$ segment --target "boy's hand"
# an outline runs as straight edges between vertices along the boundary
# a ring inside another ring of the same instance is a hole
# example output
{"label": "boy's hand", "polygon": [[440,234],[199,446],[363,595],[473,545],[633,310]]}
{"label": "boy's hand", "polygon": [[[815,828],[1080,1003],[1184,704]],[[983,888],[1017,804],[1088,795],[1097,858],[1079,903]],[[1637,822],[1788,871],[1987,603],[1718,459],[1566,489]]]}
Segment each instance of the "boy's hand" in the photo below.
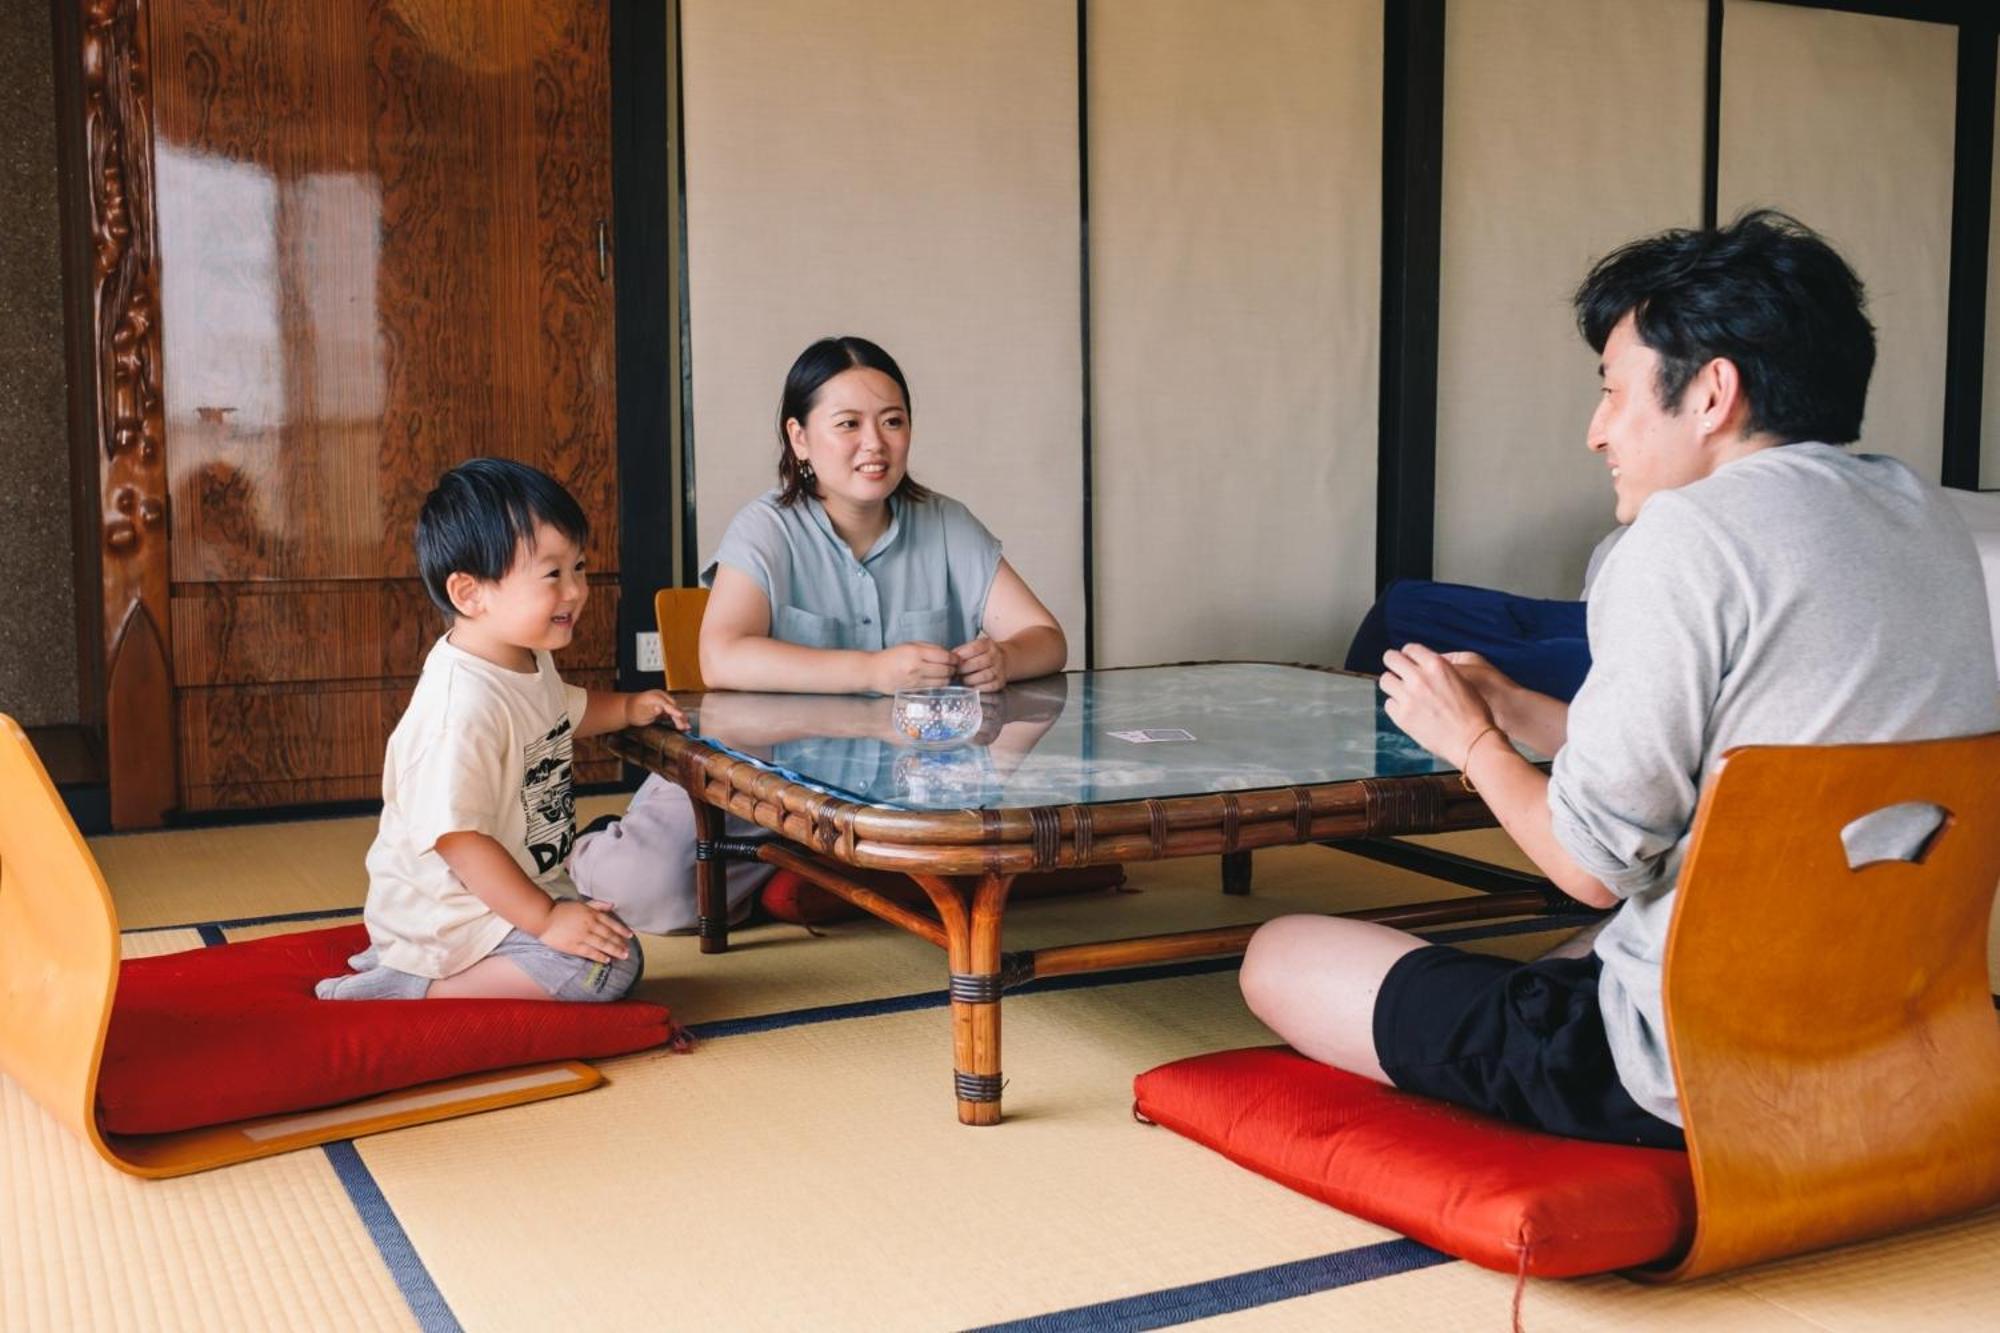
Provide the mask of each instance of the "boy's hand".
{"label": "boy's hand", "polygon": [[1009,680],[1004,647],[982,632],[977,638],[953,650],[957,674],[961,683],[984,692],[996,692],[1005,688]]}
{"label": "boy's hand", "polygon": [[650,724],[664,717],[668,718],[678,730],[687,730],[687,717],[664,690],[649,690],[622,696],[625,722],[627,726],[641,726]]}
{"label": "boy's hand", "polygon": [[635,933],[615,916],[609,906],[594,901],[565,899],[555,902],[538,935],[543,943],[556,950],[599,962],[609,962],[626,958],[630,951],[623,942]]}

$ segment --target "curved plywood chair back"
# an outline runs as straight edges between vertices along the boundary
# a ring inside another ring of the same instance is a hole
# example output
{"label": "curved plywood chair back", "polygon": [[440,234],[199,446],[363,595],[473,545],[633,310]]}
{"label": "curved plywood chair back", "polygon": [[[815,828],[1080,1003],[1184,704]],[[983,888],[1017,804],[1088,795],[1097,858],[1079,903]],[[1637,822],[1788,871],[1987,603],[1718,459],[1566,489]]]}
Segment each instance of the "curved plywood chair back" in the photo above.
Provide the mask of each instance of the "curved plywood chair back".
{"label": "curved plywood chair back", "polygon": [[698,644],[700,626],[710,592],[704,588],[661,588],[655,594],[656,620],[660,634],[666,689],[680,691],[700,691],[705,688],[701,675]]}
{"label": "curved plywood chair back", "polygon": [[11,718],[0,714],[0,866],[0,1069],[79,1137],[103,1150],[95,1121],[94,1088],[118,975],[120,938],[112,899],[97,865],[21,727]]}
{"label": "curved plywood chair back", "polygon": [[[1986,940],[2000,873],[2000,734],[1972,738],[1882,745],[1747,748],[1729,753],[1704,792],[1680,884],[1663,976],[1668,1033],[1697,1188],[1698,1222],[1694,1245],[1669,1278],[1691,1277],[1920,1224],[2000,1200],[2000,1025],[1989,987]],[[1912,861],[1879,861],[1850,869],[1841,830],[1863,815],[1907,801],[1942,807],[1945,821]]]}

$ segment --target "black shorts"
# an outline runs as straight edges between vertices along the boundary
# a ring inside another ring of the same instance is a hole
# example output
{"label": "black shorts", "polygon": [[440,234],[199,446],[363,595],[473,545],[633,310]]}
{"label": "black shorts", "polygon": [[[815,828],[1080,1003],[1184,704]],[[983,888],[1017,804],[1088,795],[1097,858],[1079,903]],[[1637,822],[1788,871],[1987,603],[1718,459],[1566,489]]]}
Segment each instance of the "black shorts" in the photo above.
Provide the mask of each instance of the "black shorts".
{"label": "black shorts", "polygon": [[1600,963],[1598,957],[1546,959],[1526,964],[1442,946],[1426,946],[1399,958],[1384,978],[1374,1009],[1373,1036],[1378,1060],[1396,1086],[1559,1135],[1615,1143],[1678,1149],[1685,1147],[1681,1129],[1640,1108],[1620,1082],[1606,1038],[1597,996]]}

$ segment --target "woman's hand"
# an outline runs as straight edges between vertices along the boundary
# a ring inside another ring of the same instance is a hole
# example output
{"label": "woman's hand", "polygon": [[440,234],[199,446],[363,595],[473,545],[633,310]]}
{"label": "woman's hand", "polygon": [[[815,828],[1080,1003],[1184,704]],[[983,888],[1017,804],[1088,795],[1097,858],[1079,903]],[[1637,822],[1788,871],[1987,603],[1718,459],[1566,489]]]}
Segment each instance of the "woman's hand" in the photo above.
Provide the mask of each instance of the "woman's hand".
{"label": "woman's hand", "polygon": [[913,640],[874,652],[871,686],[877,693],[892,694],[900,689],[941,686],[950,683],[956,667],[956,659],[951,651],[938,645]]}
{"label": "woman's hand", "polygon": [[685,731],[688,725],[686,716],[667,693],[661,690],[648,690],[622,695],[623,714],[626,726],[641,726],[650,724],[664,717],[669,718],[676,728]]}
{"label": "woman's hand", "polygon": [[977,638],[952,650],[960,683],[984,692],[996,692],[1005,688],[1008,682],[1008,666],[1004,646],[982,632]]}
{"label": "woman's hand", "polygon": [[1411,643],[1400,650],[1389,650],[1383,658],[1387,669],[1379,683],[1389,701],[1385,710],[1392,721],[1426,750],[1463,771],[1468,749],[1484,729],[1497,726],[1487,700],[1456,664],[1423,645]]}
{"label": "woman's hand", "polygon": [[615,916],[609,906],[590,900],[564,900],[554,903],[538,936],[543,943],[556,950],[598,962],[626,959],[630,951],[623,941],[632,937],[633,931]]}

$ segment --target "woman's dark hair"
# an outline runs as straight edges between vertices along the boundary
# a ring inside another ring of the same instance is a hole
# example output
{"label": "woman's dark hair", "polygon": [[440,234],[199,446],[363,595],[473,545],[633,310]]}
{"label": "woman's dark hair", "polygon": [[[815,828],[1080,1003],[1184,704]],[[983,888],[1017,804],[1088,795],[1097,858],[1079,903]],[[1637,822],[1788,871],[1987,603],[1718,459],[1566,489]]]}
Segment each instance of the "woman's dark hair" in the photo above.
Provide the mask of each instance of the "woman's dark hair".
{"label": "woman's dark hair", "polygon": [[1864,285],[1842,258],[1810,228],[1782,212],[1756,209],[1717,229],[1673,230],[1629,243],[1597,262],[1573,298],[1578,327],[1586,341],[1600,354],[1617,323],[1630,312],[1639,341],[1661,356],[1657,392],[1663,408],[1676,413],[1685,389],[1702,366],[1719,357],[1737,367],[1748,407],[1747,432],[1772,434],[1784,443],[1808,441],[1842,444],[1858,439],[1876,350],[1873,327],[1865,313]]}
{"label": "woman's dark hair", "polygon": [[[795,361],[787,375],[777,419],[777,432],[780,444],[778,467],[781,506],[789,506],[815,491],[807,483],[801,464],[792,449],[786,425],[789,420],[805,421],[825,384],[837,375],[854,368],[870,368],[888,376],[900,389],[906,413],[911,407],[911,395],[903,373],[891,354],[870,340],[852,335],[822,338],[806,348]],[[903,499],[920,500],[929,497],[929,490],[913,480],[907,471],[892,496]]]}
{"label": "woman's dark hair", "polygon": [[581,547],[588,541],[588,521],[579,504],[561,484],[537,469],[505,458],[474,458],[447,471],[425,498],[417,522],[415,543],[421,580],[433,602],[451,619],[458,615],[445,586],[450,574],[461,571],[487,583],[501,580],[513,566],[523,546],[531,542],[538,522],[547,524]]}

